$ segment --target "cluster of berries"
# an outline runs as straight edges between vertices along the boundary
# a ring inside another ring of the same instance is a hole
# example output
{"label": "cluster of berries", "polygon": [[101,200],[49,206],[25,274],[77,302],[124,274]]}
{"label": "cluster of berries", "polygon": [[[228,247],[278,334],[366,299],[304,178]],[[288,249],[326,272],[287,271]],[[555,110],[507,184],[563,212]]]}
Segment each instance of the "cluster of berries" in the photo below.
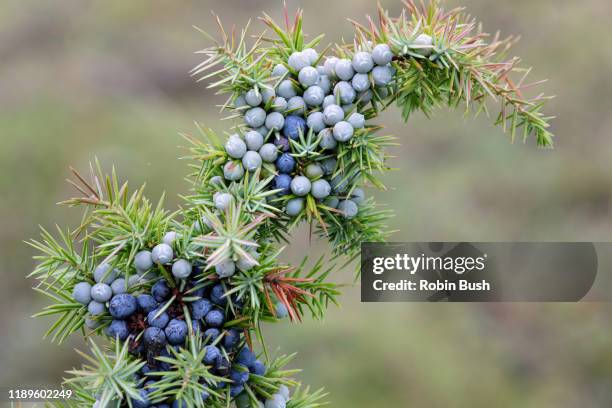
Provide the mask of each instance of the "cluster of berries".
{"label": "cluster of berries", "polygon": [[[277,191],[278,196],[288,196],[283,200],[285,213],[292,217],[298,216],[305,208],[305,198],[309,195],[328,207],[336,209],[347,219],[355,217],[364,198],[363,190],[356,188],[337,169],[339,145],[348,143],[362,132],[367,132],[365,115],[361,113],[376,94],[384,98],[393,82],[395,73],[391,64],[394,54],[387,44],[378,44],[369,51],[360,51],[355,53],[352,59],[327,58],[323,64],[319,64],[322,58],[313,48],[290,54],[286,63],[277,65],[271,72],[276,86],[253,88],[237,98],[233,106],[244,115],[244,120],[248,128],[243,135],[237,134],[231,135],[224,146],[229,159],[224,165],[223,174],[227,181],[240,181],[247,172],[255,172],[263,167],[275,176],[269,188]],[[316,139],[315,146],[309,146],[312,154],[300,154],[299,146],[304,137],[310,135]],[[215,203],[218,207],[222,207],[233,198],[225,192]]]}

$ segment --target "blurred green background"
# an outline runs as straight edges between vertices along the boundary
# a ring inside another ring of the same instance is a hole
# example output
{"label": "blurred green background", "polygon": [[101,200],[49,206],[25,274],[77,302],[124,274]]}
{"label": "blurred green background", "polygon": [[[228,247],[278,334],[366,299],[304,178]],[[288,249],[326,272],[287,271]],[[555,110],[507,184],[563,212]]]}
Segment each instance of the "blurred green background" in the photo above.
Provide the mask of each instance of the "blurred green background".
{"label": "blurred green background", "polygon": [[[115,164],[121,176],[135,185],[146,182],[151,198],[167,190],[171,209],[179,203],[177,194],[185,190],[186,163],[177,159],[184,154],[178,132],[194,132],[194,119],[220,132],[227,127],[215,108],[222,100],[189,77],[188,72],[200,59],[192,52],[209,44],[191,25],[214,31],[211,9],[239,28],[265,11],[280,18],[281,1],[162,1],[3,0],[0,4],[0,227],[0,387],[58,384],[65,370],[81,363],[71,348],[84,346],[77,338],[60,348],[40,339],[50,321],[29,318],[46,303],[29,289],[32,283],[23,277],[31,271],[33,251],[21,241],[37,235],[37,226],[76,226],[81,212],[54,205],[71,192],[64,180],[69,165],[84,170],[95,154],[105,165]],[[371,192],[396,213],[393,240],[419,241],[612,240],[612,142],[609,127],[612,123],[612,32],[609,25],[612,3],[606,0],[520,0],[501,2],[482,0],[452,1],[447,6],[465,5],[491,31],[523,35],[514,52],[535,68],[535,78],[549,78],[544,91],[558,96],[547,109],[555,115],[556,149],[539,150],[530,145],[513,144],[485,118],[463,119],[461,112],[439,111],[430,122],[419,114],[404,126],[394,108],[378,120],[401,141],[392,164],[398,169],[386,176],[389,192]],[[287,323],[268,327],[269,342],[284,352],[300,351],[294,365],[305,369],[299,378],[314,387],[326,386],[334,407],[612,407],[612,369],[611,306],[603,304],[360,304],[358,286],[347,288],[340,309],[332,308],[325,322]],[[313,36],[324,31],[328,42],[351,37],[352,29],[346,18],[360,19],[376,11],[372,0],[311,0],[307,2],[287,1],[291,8],[305,6],[305,30]],[[287,250],[286,259],[297,259],[308,244],[315,253],[324,245],[308,242],[306,229],[295,233],[295,245]],[[337,273],[337,281],[351,283],[351,269]],[[381,2],[395,13],[401,9],[396,0]]]}

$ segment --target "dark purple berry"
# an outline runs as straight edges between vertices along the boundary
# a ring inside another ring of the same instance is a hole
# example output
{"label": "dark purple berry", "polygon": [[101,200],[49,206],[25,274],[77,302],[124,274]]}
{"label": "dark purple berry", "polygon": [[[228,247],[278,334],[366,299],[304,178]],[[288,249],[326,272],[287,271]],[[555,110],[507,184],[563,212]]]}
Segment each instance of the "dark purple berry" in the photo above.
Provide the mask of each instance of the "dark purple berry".
{"label": "dark purple berry", "polygon": [[117,338],[121,341],[125,341],[129,335],[129,330],[126,322],[122,320],[113,320],[111,324],[107,327],[106,334],[113,338]]}
{"label": "dark purple berry", "polygon": [[156,308],[158,304],[157,303],[153,297],[153,296],[146,294],[142,294],[137,296],[136,300],[138,305],[139,310],[145,313],[147,313]]}
{"label": "dark purple berry", "polygon": [[306,121],[302,117],[294,115],[288,115],[285,119],[283,130],[283,134],[287,137],[296,140],[299,138],[300,133],[304,135],[306,128]]}
{"label": "dark purple berry", "polygon": [[275,164],[277,168],[280,173],[289,174],[293,171],[296,165],[296,161],[291,155],[287,153],[283,153],[277,160]]}
{"label": "dark purple berry", "polygon": [[212,288],[210,296],[211,301],[216,304],[220,306],[225,306],[227,303],[227,299],[225,296],[225,291],[222,285],[223,284],[217,284]]}
{"label": "dark purple berry", "polygon": [[146,345],[153,348],[158,348],[165,345],[167,342],[165,334],[163,330],[159,328],[155,327],[148,327],[144,332],[144,340]]}
{"label": "dark purple berry", "polygon": [[240,333],[238,330],[234,329],[230,329],[225,332],[225,335],[223,339],[223,344],[226,350],[231,350],[235,348],[238,344],[240,340]]}
{"label": "dark purple berry", "polygon": [[276,190],[282,190],[277,194],[284,195],[289,194],[290,192],[290,187],[292,179],[290,175],[284,174],[280,174],[274,177],[273,185],[273,189]]}
{"label": "dark purple berry", "polygon": [[217,360],[221,354],[219,349],[215,346],[206,346],[206,351],[205,355],[203,359],[204,364],[209,365],[216,364]]}
{"label": "dark purple berry", "polygon": [[151,289],[151,293],[155,300],[159,302],[162,302],[168,298],[170,294],[170,289],[167,284],[165,280],[159,280],[153,285]]}
{"label": "dark purple berry", "polygon": [[217,309],[211,311],[206,315],[205,320],[207,325],[213,327],[220,327],[223,325],[225,318],[224,313],[219,310],[215,310]]}
{"label": "dark purple berry", "polygon": [[116,295],[110,300],[109,305],[109,311],[112,316],[117,319],[125,319],[135,313],[137,309],[137,303],[136,298],[132,295],[123,293]]}
{"label": "dark purple berry", "polygon": [[147,320],[150,326],[156,327],[162,329],[166,327],[170,319],[168,315],[165,311],[156,317],[160,310],[157,308],[148,313]]}
{"label": "dark purple berry", "polygon": [[213,307],[212,303],[207,299],[200,299],[191,303],[191,307],[192,317],[195,320],[199,320],[203,319],[206,315]]}
{"label": "dark purple berry", "polygon": [[166,338],[170,344],[176,345],[184,343],[188,332],[188,327],[185,321],[177,319],[172,319],[168,324],[165,329]]}
{"label": "dark purple berry", "polygon": [[274,145],[275,145],[280,148],[281,152],[288,152],[290,149],[290,144],[289,140],[285,137],[279,137],[274,140]]}

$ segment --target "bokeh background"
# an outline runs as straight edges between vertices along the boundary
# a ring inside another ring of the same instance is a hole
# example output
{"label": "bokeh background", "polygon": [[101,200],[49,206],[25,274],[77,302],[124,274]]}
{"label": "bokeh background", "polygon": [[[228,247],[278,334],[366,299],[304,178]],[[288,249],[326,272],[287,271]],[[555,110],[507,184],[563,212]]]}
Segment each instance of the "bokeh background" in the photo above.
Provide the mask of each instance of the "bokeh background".
{"label": "bokeh background", "polygon": [[[171,209],[180,203],[177,195],[185,189],[180,132],[194,132],[193,120],[222,132],[225,128],[215,105],[223,101],[189,77],[188,72],[200,59],[192,52],[209,44],[191,25],[214,31],[211,9],[239,28],[265,11],[280,18],[281,1],[45,0],[3,0],[0,4],[0,296],[0,388],[58,384],[65,370],[81,363],[71,348],[84,346],[76,338],[61,348],[40,339],[50,321],[29,318],[46,303],[29,289],[32,283],[24,278],[33,267],[33,251],[22,242],[37,235],[37,226],[77,225],[81,213],[54,205],[71,192],[64,180],[69,164],[83,170],[96,155],[105,165],[115,164],[120,175],[135,185],[147,182],[149,195],[154,198],[167,191]],[[393,151],[396,170],[385,177],[390,191],[371,193],[396,212],[393,240],[502,240],[562,240],[612,241],[612,141],[609,128],[612,123],[612,32],[609,25],[612,3],[606,0],[522,0],[492,2],[487,0],[448,0],[448,6],[464,5],[484,22],[485,29],[523,36],[514,52],[535,68],[535,78],[549,78],[544,91],[558,96],[547,108],[559,117],[554,122],[556,149],[540,151],[531,145],[513,144],[485,118],[464,119],[461,112],[438,111],[432,121],[418,114],[405,126],[394,108],[379,119],[402,143]],[[612,407],[611,304],[360,304],[358,286],[347,286],[340,308],[332,308],[325,321],[268,326],[269,342],[285,352],[300,351],[294,365],[305,369],[299,378],[314,387],[327,387],[333,407]],[[346,18],[362,19],[366,13],[375,13],[374,2],[366,0],[312,0],[305,2],[288,1],[290,7],[305,6],[305,31],[314,35],[325,31],[327,42],[351,37],[351,27]],[[305,246],[317,253],[324,245],[308,242],[306,230],[299,230],[285,258],[297,260]],[[352,283],[353,271],[348,269],[335,275],[338,282]],[[381,1],[389,10],[400,11],[400,1]]]}

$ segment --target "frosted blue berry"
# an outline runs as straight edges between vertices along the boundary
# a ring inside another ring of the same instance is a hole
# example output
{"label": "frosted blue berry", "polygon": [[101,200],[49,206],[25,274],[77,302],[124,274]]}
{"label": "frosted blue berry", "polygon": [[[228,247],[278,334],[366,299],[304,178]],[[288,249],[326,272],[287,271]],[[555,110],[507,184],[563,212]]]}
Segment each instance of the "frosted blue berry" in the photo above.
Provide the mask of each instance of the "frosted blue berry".
{"label": "frosted blue berry", "polygon": [[118,338],[120,341],[124,341],[128,338],[129,334],[129,330],[126,322],[122,320],[113,320],[106,330],[106,334],[110,337],[114,338]]}
{"label": "frosted blue berry", "polygon": [[318,136],[320,139],[319,145],[322,149],[327,150],[331,150],[335,149],[337,145],[337,141],[334,138],[332,129],[328,128],[326,128],[321,131]]}
{"label": "frosted blue berry", "polygon": [[286,80],[281,81],[277,88],[277,95],[287,100],[297,95],[297,92],[293,83],[291,80],[286,79]]}
{"label": "frosted blue berry", "polygon": [[312,196],[318,199],[323,199],[330,195],[331,191],[331,187],[328,181],[327,181],[323,179],[315,180],[312,184]]}
{"label": "frosted blue berry", "polygon": [[373,69],[374,65],[373,57],[370,53],[361,51],[363,52],[357,52],[353,57],[352,61],[352,65],[355,71],[360,74],[367,74]]}
{"label": "frosted blue berry", "polygon": [[111,265],[106,263],[98,266],[94,271],[93,275],[96,282],[110,284],[116,279],[118,270],[111,269]]}
{"label": "frosted blue berry", "polygon": [[200,299],[191,303],[191,315],[194,320],[200,320],[204,318],[206,314],[212,310],[212,303],[207,299]]}
{"label": "frosted blue berry", "polygon": [[263,161],[270,163],[274,162],[278,158],[278,154],[277,147],[273,144],[269,143],[265,143],[259,150],[259,153]]}
{"label": "frosted blue berry", "polygon": [[229,156],[236,159],[239,159],[243,157],[247,150],[247,146],[245,142],[237,135],[231,135],[228,139],[225,144],[225,149]]}
{"label": "frosted blue berry", "polygon": [[336,103],[336,99],[334,95],[327,95],[324,99],[322,106],[324,110],[326,108],[329,106],[337,104]]}
{"label": "frosted blue berry", "polygon": [[179,259],[173,264],[172,269],[172,273],[175,278],[180,279],[184,279],[190,276],[193,268],[191,263],[184,259]]}
{"label": "frosted blue berry", "polygon": [[374,81],[377,86],[386,86],[390,84],[393,78],[393,73],[389,66],[378,66],[373,69],[372,73],[372,77]]}
{"label": "frosted blue berry", "polygon": [[264,138],[263,135],[256,131],[250,130],[252,131],[247,132],[244,137],[247,148],[252,151],[256,151],[260,149],[264,142]]}
{"label": "frosted blue berry", "polygon": [[375,92],[378,97],[378,98],[383,99],[387,98],[389,95],[389,90],[385,87],[376,87],[375,90]]}
{"label": "frosted blue berry", "polygon": [[151,294],[157,302],[162,302],[167,299],[170,295],[171,291],[167,284],[164,280],[159,280],[152,286],[151,290]]}
{"label": "frosted blue berry", "polygon": [[112,290],[110,286],[104,283],[96,283],[91,289],[90,293],[93,300],[102,303],[107,302],[112,296]]}
{"label": "frosted blue berry", "polygon": [[247,104],[244,93],[243,95],[239,95],[234,101],[234,107],[237,108],[241,108],[247,105]]}
{"label": "frosted blue berry", "polygon": [[357,204],[359,207],[365,200],[365,193],[363,189],[359,188],[355,188],[352,193],[351,196],[351,200]]}
{"label": "frosted blue berry", "polygon": [[390,47],[386,44],[379,44],[374,47],[372,54],[373,61],[380,66],[384,66],[390,63],[393,58],[393,54]]}
{"label": "frosted blue berry", "polygon": [[298,76],[298,80],[302,86],[307,87],[313,86],[318,82],[319,78],[319,74],[316,68],[309,66],[302,68],[299,72]]}
{"label": "frosted blue berry", "polygon": [[255,129],[255,131],[261,134],[264,138],[268,136],[270,134],[270,130],[265,126],[261,126],[261,127]]}
{"label": "frosted blue berry", "polygon": [[336,124],[333,129],[333,135],[336,140],[340,142],[346,142],[351,139],[354,133],[354,129],[352,125],[345,121],[341,121]]}
{"label": "frosted blue berry", "polygon": [[205,347],[205,354],[203,360],[204,364],[208,365],[212,365],[216,363],[217,360],[221,355],[220,349],[215,346],[210,346],[210,345]]}
{"label": "frosted blue berry", "polygon": [[136,300],[138,305],[138,307],[142,312],[147,313],[157,307],[157,303],[153,297],[153,296],[146,294],[142,294],[137,296]]}
{"label": "frosted blue berry", "polygon": [[224,324],[225,318],[224,314],[220,311],[216,309],[209,311],[209,313],[205,316],[205,321],[208,326],[215,327],[220,327]]}
{"label": "frosted blue berry", "polygon": [[245,257],[240,257],[236,263],[236,267],[240,270],[243,271],[247,271],[251,269],[258,264],[253,261],[259,259],[259,255],[256,251],[252,250],[251,252],[250,250],[250,255],[252,255],[253,259],[249,259]]}
{"label": "frosted blue berry", "polygon": [[215,206],[218,210],[223,212],[224,211],[229,207],[233,199],[233,197],[230,193],[216,192],[213,197],[213,201]]}
{"label": "frosted blue berry", "polygon": [[175,345],[179,345],[184,343],[188,332],[188,327],[185,321],[177,319],[172,319],[166,327],[164,331],[167,339],[169,343]]}
{"label": "frosted blue berry", "polygon": [[342,108],[345,113],[345,117],[355,110],[355,105],[353,104],[349,104],[345,105],[342,105]]}
{"label": "frosted blue berry", "polygon": [[272,112],[266,117],[265,126],[269,129],[278,131],[282,129],[284,125],[284,121],[285,121],[283,114],[282,114],[278,112]]}
{"label": "frosted blue berry", "polygon": [[289,71],[285,65],[281,64],[277,64],[274,68],[272,72],[272,76],[275,77],[279,77],[283,76],[289,72]]}
{"label": "frosted blue berry", "polygon": [[318,133],[324,129],[325,128],[324,117],[322,112],[317,111],[309,114],[307,118],[306,123],[308,128],[313,130],[313,132]]}
{"label": "frosted blue berry", "polygon": [[154,348],[159,348],[167,343],[167,339],[163,330],[157,327],[148,327],[144,332],[144,341],[147,346]]}
{"label": "frosted blue berry", "polygon": [[345,193],[348,187],[348,181],[343,175],[339,174],[332,178],[331,181],[332,190],[335,192],[340,193]]}
{"label": "frosted blue berry", "polygon": [[114,281],[110,286],[112,291],[114,295],[122,294],[127,292],[127,289],[126,280],[122,278],[119,278]]}
{"label": "frosted blue berry", "polygon": [[301,96],[295,96],[291,98],[288,101],[287,111],[291,113],[297,115],[301,115],[305,114],[306,104],[304,100]]}
{"label": "frosted blue berry", "polygon": [[333,173],[335,170],[337,165],[337,161],[335,158],[331,157],[324,160],[321,163],[325,175],[329,175]]}
{"label": "frosted blue berry", "polygon": [[310,192],[311,188],[311,184],[310,180],[306,177],[302,176],[296,176],[291,183],[291,190],[293,194],[300,197],[305,196]]}
{"label": "frosted blue berry", "polygon": [[252,89],[246,93],[245,98],[246,103],[251,106],[254,107],[258,106],[262,103],[263,99],[262,94],[258,91],[260,90]]}
{"label": "frosted blue berry", "polygon": [[90,315],[95,316],[103,314],[106,312],[106,307],[104,303],[98,302],[94,300],[92,300],[88,305],[88,311]]}
{"label": "frosted blue berry", "polygon": [[343,217],[347,219],[351,219],[355,217],[358,213],[358,207],[356,203],[350,200],[345,200],[340,202],[338,206],[338,210],[342,213]]}
{"label": "frosted blue berry", "polygon": [[169,231],[164,235],[161,242],[171,246],[175,240],[177,236],[177,233],[173,231]]}
{"label": "frosted blue berry", "polygon": [[279,387],[278,394],[280,394],[287,402],[290,398],[290,391],[288,387],[286,385],[282,384]]}
{"label": "frosted blue berry", "polygon": [[288,64],[294,71],[298,72],[305,67],[309,66],[310,64],[308,57],[301,52],[295,52],[289,56],[288,60]]}
{"label": "frosted blue berry", "polygon": [[147,271],[151,269],[153,265],[152,255],[150,251],[146,250],[138,252],[135,256],[134,260],[134,264],[135,268],[139,271]]}
{"label": "frosted blue berry", "polygon": [[225,178],[230,181],[239,181],[244,175],[244,169],[241,162],[228,161],[224,166],[223,170]]}
{"label": "frosted blue berry", "polygon": [[271,398],[266,400],[265,403],[265,408],[286,408],[286,401],[282,395],[278,394],[274,394]]}
{"label": "frosted blue berry", "polygon": [[335,105],[331,105],[326,107],[323,112],[324,116],[324,120],[325,124],[329,126],[333,126],[344,119],[345,114],[341,106]]}
{"label": "frosted blue berry", "polygon": [[417,53],[426,57],[430,56],[433,52],[433,41],[432,37],[426,34],[421,34],[413,41],[412,45],[417,49],[413,50]]}
{"label": "frosted blue berry", "polygon": [[282,137],[277,137],[274,141],[274,145],[277,146],[277,149],[283,152],[288,152],[290,149],[290,143],[288,138],[284,137],[280,136]]}
{"label": "frosted blue berry", "polygon": [[264,104],[268,104],[267,103],[275,98],[276,94],[273,88],[271,88],[265,87],[261,89],[261,93],[262,99]]}
{"label": "frosted blue berry", "polygon": [[237,396],[235,400],[236,408],[252,408],[252,407],[248,393],[244,392]]}
{"label": "frosted blue berry", "polygon": [[319,58],[319,55],[316,50],[315,50],[311,48],[307,48],[302,51],[303,57],[304,55],[307,59],[310,65],[312,65],[316,64]]}
{"label": "frosted blue berry", "polygon": [[83,305],[88,305],[91,300],[91,290],[92,286],[87,282],[79,282],[74,286],[73,291],[73,298],[79,303]]}
{"label": "frosted blue berry", "polygon": [[325,97],[325,93],[323,89],[318,86],[311,86],[304,92],[303,99],[306,104],[310,106],[320,106],[323,102]]}
{"label": "frosted blue berry", "polygon": [[246,123],[249,127],[256,128],[263,126],[265,122],[266,116],[266,111],[259,107],[255,107],[246,111],[244,118]]}
{"label": "frosted blue berry", "polygon": [[290,190],[290,186],[292,178],[287,174],[278,174],[280,175],[275,176],[273,182],[273,187],[271,187],[275,190],[281,190],[277,193],[280,195],[284,195],[289,194]]}
{"label": "frosted blue berry", "polygon": [[86,317],[85,320],[85,326],[91,330],[93,330],[97,329],[100,325],[101,323],[98,321],[88,317]]}
{"label": "frosted blue berry", "polygon": [[296,198],[289,200],[286,205],[286,214],[293,217],[299,215],[302,211],[304,207],[304,199],[302,198]]}
{"label": "frosted blue berry", "polygon": [[343,81],[350,81],[355,73],[351,61],[347,59],[339,59],[335,65],[335,73],[338,78]]}
{"label": "frosted blue berry", "polygon": [[331,58],[327,58],[324,64],[324,68],[328,77],[333,78],[336,76],[335,69],[335,67],[338,61],[338,57],[329,57]]}
{"label": "frosted blue berry", "polygon": [[319,178],[319,177],[323,176],[324,173],[322,168],[319,164],[313,163],[312,163],[307,166],[305,170],[305,174],[308,178],[313,179]]}
{"label": "frosted blue berry", "polygon": [[286,111],[287,107],[287,100],[283,97],[277,96],[274,100],[272,104],[272,107],[273,111],[278,112],[282,112]]}
{"label": "frosted blue berry", "polygon": [[286,118],[283,130],[284,135],[289,138],[296,140],[299,138],[300,133],[304,133],[306,126],[305,120],[301,117],[293,115],[291,115]]}
{"label": "frosted blue berry", "polygon": [[340,200],[336,197],[329,197],[324,200],[324,204],[329,207],[332,208],[337,208],[339,204]]}
{"label": "frosted blue berry", "polygon": [[262,164],[262,159],[260,155],[255,151],[248,151],[245,155],[242,160],[243,167],[249,172],[253,172],[260,168]]}
{"label": "frosted blue berry", "polygon": [[334,88],[334,96],[344,105],[353,103],[356,97],[356,93],[351,84],[351,83],[344,81],[340,81],[342,82],[338,82]]}
{"label": "frosted blue berry", "polygon": [[353,78],[351,84],[353,89],[358,92],[362,92],[368,90],[370,87],[370,80],[368,75],[366,74],[356,74]]}
{"label": "frosted blue berry", "polygon": [[319,80],[316,85],[323,90],[326,95],[330,93],[332,84],[330,79],[329,76],[325,75],[319,75]]}
{"label": "frosted blue berry", "polygon": [[159,264],[167,264],[172,261],[174,255],[172,247],[170,245],[162,243],[154,247],[152,251],[152,259],[154,263]]}
{"label": "frosted blue berry", "polygon": [[231,260],[228,259],[220,263],[215,266],[215,271],[219,278],[227,278],[233,276],[235,272],[235,263]]}
{"label": "frosted blue berry", "polygon": [[289,313],[287,308],[285,304],[281,302],[277,302],[275,306],[275,313],[277,318],[282,319],[288,317]]}
{"label": "frosted blue berry", "polygon": [[224,179],[220,176],[213,176],[209,181],[210,184],[214,186],[222,186],[224,185],[223,180]]}
{"label": "frosted blue berry", "polygon": [[127,318],[136,312],[137,308],[137,301],[135,297],[126,293],[116,295],[110,300],[109,305],[109,312],[114,318],[122,320]]}
{"label": "frosted blue berry", "polygon": [[365,116],[359,113],[355,112],[348,116],[347,122],[351,124],[355,129],[361,129],[365,127]]}
{"label": "frosted blue berry", "polygon": [[372,99],[373,97],[373,93],[371,89],[369,89],[367,90],[359,93],[357,97],[357,101],[360,103],[365,104],[369,103]]}

